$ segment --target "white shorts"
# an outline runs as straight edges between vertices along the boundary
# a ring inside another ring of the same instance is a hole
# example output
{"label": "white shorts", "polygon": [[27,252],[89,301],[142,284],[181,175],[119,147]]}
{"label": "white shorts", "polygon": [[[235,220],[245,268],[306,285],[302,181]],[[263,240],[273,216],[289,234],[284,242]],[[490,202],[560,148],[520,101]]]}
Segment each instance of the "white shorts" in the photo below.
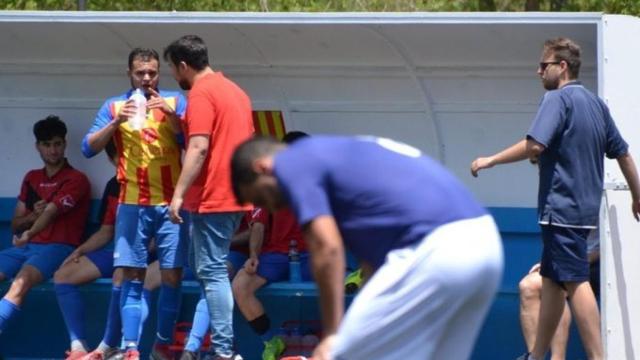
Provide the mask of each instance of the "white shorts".
{"label": "white shorts", "polygon": [[331,356],[336,360],[419,359],[456,360],[469,358],[479,331],[497,290],[502,275],[503,255],[501,240],[492,216],[487,215],[478,218],[450,223],[437,228],[422,241],[413,247],[394,250],[388,254],[386,260],[354,300],[340,326]]}

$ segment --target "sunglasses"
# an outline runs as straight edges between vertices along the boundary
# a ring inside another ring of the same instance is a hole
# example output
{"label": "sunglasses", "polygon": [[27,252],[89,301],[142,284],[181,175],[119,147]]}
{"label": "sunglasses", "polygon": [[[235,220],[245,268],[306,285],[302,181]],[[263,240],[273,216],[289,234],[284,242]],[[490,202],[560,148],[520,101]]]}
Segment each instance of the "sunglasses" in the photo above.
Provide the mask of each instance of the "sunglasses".
{"label": "sunglasses", "polygon": [[549,65],[556,65],[561,63],[561,61],[555,61],[551,62],[540,62],[539,64],[539,68],[543,73]]}

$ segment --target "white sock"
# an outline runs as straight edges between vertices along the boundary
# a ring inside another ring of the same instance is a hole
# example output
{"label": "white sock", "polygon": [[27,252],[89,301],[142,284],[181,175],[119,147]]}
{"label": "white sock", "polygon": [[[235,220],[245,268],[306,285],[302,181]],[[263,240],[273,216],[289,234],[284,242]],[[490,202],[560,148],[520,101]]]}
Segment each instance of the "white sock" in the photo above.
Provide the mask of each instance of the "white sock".
{"label": "white sock", "polygon": [[76,339],[77,340],[72,340],[71,345],[71,350],[74,351],[82,351],[86,352],[87,351],[86,347],[86,343],[82,340]]}
{"label": "white sock", "polygon": [[111,347],[102,341],[101,341],[96,350],[104,352],[105,351],[111,348]]}

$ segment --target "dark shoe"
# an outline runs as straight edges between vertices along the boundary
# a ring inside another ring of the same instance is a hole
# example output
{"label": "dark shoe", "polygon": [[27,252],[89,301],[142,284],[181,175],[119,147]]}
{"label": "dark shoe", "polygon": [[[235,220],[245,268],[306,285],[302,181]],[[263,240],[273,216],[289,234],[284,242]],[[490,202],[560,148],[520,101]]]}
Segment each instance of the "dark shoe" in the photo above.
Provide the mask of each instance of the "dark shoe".
{"label": "dark shoe", "polygon": [[154,343],[150,356],[150,360],[175,360],[175,354],[170,348],[170,344],[164,344]]}

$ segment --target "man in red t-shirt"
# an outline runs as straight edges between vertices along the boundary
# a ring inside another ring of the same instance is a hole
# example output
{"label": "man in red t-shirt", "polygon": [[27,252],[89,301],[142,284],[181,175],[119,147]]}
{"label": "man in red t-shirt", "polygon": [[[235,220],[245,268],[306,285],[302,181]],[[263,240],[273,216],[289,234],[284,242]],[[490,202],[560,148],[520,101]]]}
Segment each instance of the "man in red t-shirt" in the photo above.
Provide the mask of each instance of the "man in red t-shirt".
{"label": "man in red t-shirt", "polygon": [[287,280],[290,276],[289,271],[289,254],[290,246],[294,243],[300,255],[302,281],[310,281],[311,277],[306,246],[302,236],[302,232],[291,210],[285,209],[271,213],[261,208],[256,208],[253,213],[252,219],[250,223],[250,232],[249,245],[250,255],[243,268],[239,270],[232,283],[234,298],[240,310],[252,328],[261,338],[265,345],[262,359],[269,360],[276,360],[283,351],[285,347],[284,341],[278,336],[272,335],[270,320],[261,303],[255,295],[256,291],[268,283]]}
{"label": "man in red t-shirt", "polygon": [[67,126],[56,116],[52,115],[35,123],[33,130],[36,140],[36,148],[45,164],[44,168],[29,171],[24,178],[11,224],[14,234],[13,241],[14,247],[0,251],[0,282],[6,279],[15,278],[9,290],[0,303],[0,333],[6,328],[9,321],[19,310],[26,295],[32,287],[50,278],[67,256],[81,243],[90,204],[90,183],[84,174],[70,166],[65,157]]}
{"label": "man in red t-shirt", "polygon": [[178,210],[183,207],[192,213],[192,244],[189,256],[191,267],[204,290],[211,317],[212,340],[213,350],[218,359],[235,359],[239,356],[233,352],[233,336],[232,319],[233,301],[226,264],[231,239],[236,230],[245,211],[250,210],[251,206],[241,206],[237,203],[231,187],[230,165],[232,153],[237,145],[250,138],[254,132],[250,99],[242,89],[219,72],[214,72],[209,65],[207,47],[201,38],[189,34],[173,42],[164,50],[164,58],[168,61],[174,77],[183,90],[189,90],[184,133],[187,143],[182,169],[175,188],[169,211],[173,222],[183,222]]}

